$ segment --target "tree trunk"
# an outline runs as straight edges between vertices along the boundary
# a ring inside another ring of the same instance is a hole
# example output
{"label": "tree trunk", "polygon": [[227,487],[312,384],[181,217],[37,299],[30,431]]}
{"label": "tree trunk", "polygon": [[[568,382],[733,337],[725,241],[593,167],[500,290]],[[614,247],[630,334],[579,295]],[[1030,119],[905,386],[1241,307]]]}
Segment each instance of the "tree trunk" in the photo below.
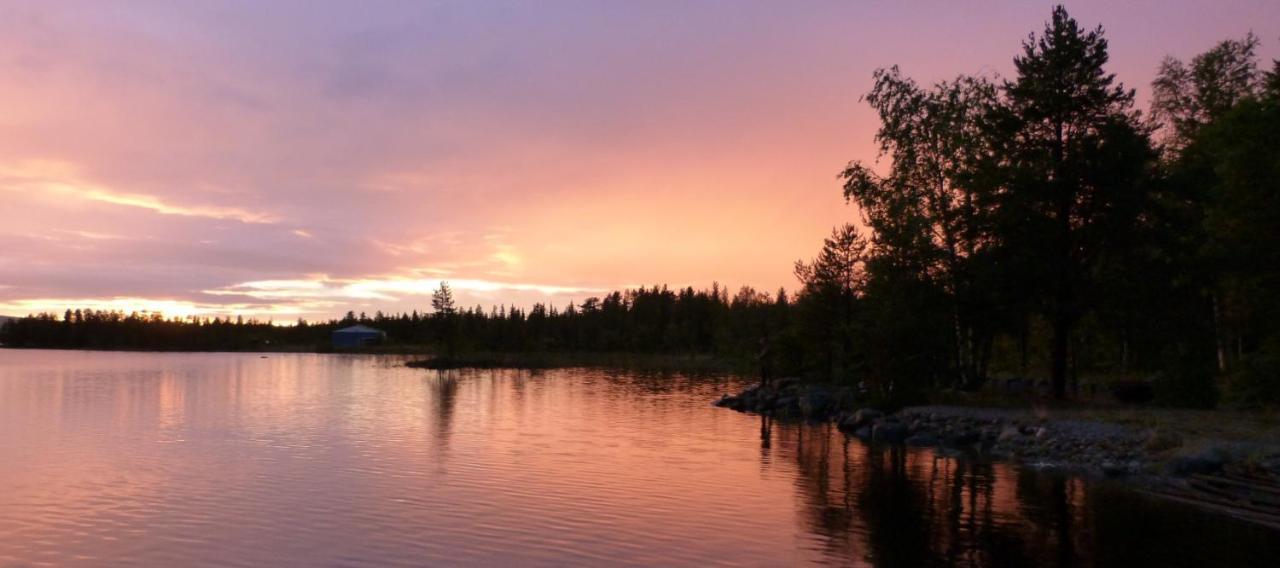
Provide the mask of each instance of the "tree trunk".
{"label": "tree trunk", "polygon": [[1024,322],[1023,326],[1019,334],[1020,366],[1020,378],[1028,378],[1030,339],[1030,323]]}
{"label": "tree trunk", "polygon": [[1225,335],[1222,323],[1220,303],[1218,294],[1214,293],[1211,297],[1213,320],[1213,325],[1216,347],[1218,370],[1221,373],[1227,371],[1227,351]]}

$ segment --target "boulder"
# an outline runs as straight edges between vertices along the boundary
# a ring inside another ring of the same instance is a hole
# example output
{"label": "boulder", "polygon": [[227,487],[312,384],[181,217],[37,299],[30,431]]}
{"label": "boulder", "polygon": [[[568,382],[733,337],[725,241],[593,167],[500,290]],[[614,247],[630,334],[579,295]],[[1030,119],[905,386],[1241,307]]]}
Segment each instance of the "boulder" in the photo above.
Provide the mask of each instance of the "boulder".
{"label": "boulder", "polygon": [[855,432],[865,426],[869,427],[877,419],[883,416],[882,412],[869,408],[864,408],[858,410],[851,414],[847,415],[839,421],[837,423],[838,428],[847,432]]}
{"label": "boulder", "polygon": [[950,434],[947,438],[947,444],[953,446],[967,446],[975,444],[981,440],[981,436],[979,432],[971,429],[963,429]]}
{"label": "boulder", "polygon": [[833,407],[833,399],[825,389],[818,387],[814,387],[799,397],[798,403],[800,412],[804,417],[812,419],[818,419],[825,418]]}
{"label": "boulder", "polygon": [[1174,449],[1182,446],[1183,442],[1182,437],[1175,433],[1163,431],[1159,429],[1152,429],[1144,442],[1144,448],[1149,452],[1158,453]]}
{"label": "boulder", "polygon": [[798,385],[800,382],[799,378],[791,377],[781,378],[771,381],[770,386],[777,390],[782,390],[792,388]]}
{"label": "boulder", "polygon": [[799,416],[801,413],[801,406],[798,398],[794,396],[785,396],[777,399],[772,405],[772,409],[775,414],[784,417]]}
{"label": "boulder", "polygon": [[836,421],[837,427],[842,431],[851,433],[857,431],[862,425],[858,423],[856,415],[846,414]]}
{"label": "boulder", "polygon": [[859,426],[871,423],[871,422],[884,416],[884,412],[869,408],[864,408],[856,411],[853,416],[855,423]]}
{"label": "boulder", "polygon": [[1022,439],[1023,434],[1019,428],[1012,426],[1008,426],[1001,430],[997,437],[997,441],[1004,443],[1014,442]]}
{"label": "boulder", "polygon": [[877,423],[871,428],[871,436],[874,441],[890,443],[899,443],[904,441],[908,435],[908,429],[906,425],[898,421],[885,420]]}

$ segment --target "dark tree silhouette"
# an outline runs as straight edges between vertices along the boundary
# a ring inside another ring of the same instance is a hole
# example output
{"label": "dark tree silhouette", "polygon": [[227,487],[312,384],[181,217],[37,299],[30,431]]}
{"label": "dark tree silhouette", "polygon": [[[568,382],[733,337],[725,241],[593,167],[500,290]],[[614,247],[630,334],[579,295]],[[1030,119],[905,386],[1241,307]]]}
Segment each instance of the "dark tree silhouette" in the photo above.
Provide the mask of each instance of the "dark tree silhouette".
{"label": "dark tree silhouette", "polygon": [[1044,284],[1045,314],[1051,328],[1051,378],[1054,396],[1065,398],[1072,329],[1089,308],[1094,267],[1101,254],[1120,246],[1143,208],[1147,188],[1145,181],[1155,156],[1147,133],[1133,107],[1134,94],[1107,72],[1108,46],[1101,27],[1086,31],[1059,5],[1040,36],[1031,35],[1014,61],[1018,77],[1005,85],[1010,142],[1004,149],[1008,175],[1001,202],[1005,235],[1019,246],[1024,269],[1034,272]]}

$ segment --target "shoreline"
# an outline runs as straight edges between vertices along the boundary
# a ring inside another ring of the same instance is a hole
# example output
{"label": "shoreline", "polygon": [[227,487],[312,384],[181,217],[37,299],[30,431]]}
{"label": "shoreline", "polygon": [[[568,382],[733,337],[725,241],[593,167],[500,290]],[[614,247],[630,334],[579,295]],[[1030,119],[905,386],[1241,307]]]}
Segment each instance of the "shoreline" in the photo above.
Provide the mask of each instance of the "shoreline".
{"label": "shoreline", "polygon": [[1280,530],[1280,427],[1272,414],[1247,414],[1225,411],[1195,411],[1142,407],[1053,408],[1046,406],[1011,408],[936,405],[910,406],[890,413],[862,405],[850,387],[802,383],[794,379],[780,379],[767,386],[754,385],[735,395],[726,394],[712,403],[716,406],[780,419],[834,424],[843,434],[874,444],[935,448],[944,455],[1006,462],[1089,477],[1123,480],[1148,495],[1199,506]]}
{"label": "shoreline", "polygon": [[547,369],[592,367],[715,372],[731,372],[740,369],[732,361],[705,354],[611,352],[473,352],[448,356],[436,355],[429,358],[405,362],[406,367],[434,370],[471,369]]}
{"label": "shoreline", "polygon": [[391,345],[336,349],[297,345],[266,346],[243,349],[150,349],[128,348],[44,347],[0,345],[0,350],[65,351],[114,353],[146,353],[169,354],[193,353],[264,354],[378,355],[414,357],[403,364],[407,367],[434,370],[473,369],[522,369],[527,370],[592,367],[674,371],[735,373],[743,371],[743,364],[734,360],[706,354],[690,353],[648,353],[621,351],[476,351],[447,356],[437,355],[429,346]]}

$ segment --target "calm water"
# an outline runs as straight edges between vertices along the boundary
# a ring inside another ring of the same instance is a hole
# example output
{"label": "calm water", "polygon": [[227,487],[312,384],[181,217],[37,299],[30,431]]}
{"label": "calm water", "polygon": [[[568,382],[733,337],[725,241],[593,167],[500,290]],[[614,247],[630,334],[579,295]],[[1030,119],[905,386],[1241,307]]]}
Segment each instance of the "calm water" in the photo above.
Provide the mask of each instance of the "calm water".
{"label": "calm water", "polygon": [[155,354],[0,350],[0,566],[57,565],[242,566],[537,565],[796,565],[1269,565],[1280,552],[1280,535],[1141,497],[1119,488],[1014,467],[952,460],[925,450],[889,451],[870,448],[829,428],[762,423],[762,419],[709,406],[712,396],[736,388],[732,378],[573,370],[542,372],[436,372],[403,368],[398,358],[330,355]]}

